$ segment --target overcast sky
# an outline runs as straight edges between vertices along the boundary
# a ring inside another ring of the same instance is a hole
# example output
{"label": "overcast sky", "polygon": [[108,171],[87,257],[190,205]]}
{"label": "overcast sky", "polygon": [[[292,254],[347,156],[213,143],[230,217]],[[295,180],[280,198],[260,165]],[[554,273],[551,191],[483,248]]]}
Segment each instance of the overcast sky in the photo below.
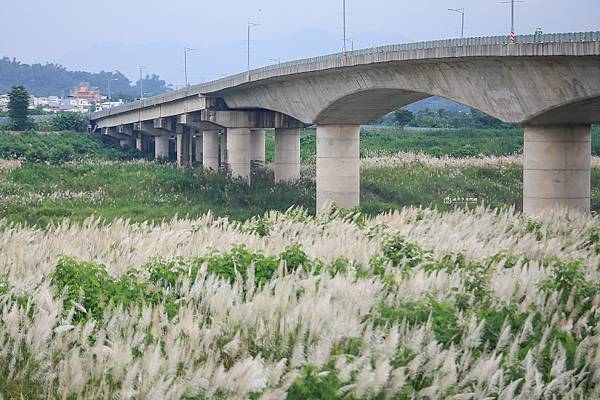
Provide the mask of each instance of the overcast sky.
{"label": "overcast sky", "polygon": [[[342,46],[342,0],[127,0],[102,0],[97,2],[74,0],[0,0],[0,56],[15,57],[24,62],[58,62],[71,69],[100,70],[118,70],[135,79],[137,65],[146,65],[149,72],[157,72],[171,84],[180,85],[183,81],[183,47],[188,46],[198,49],[189,55],[190,82],[195,83],[243,71],[246,65],[246,25],[249,20],[264,24],[253,29],[252,56],[253,68],[272,63],[270,58],[288,60],[319,55],[338,51]],[[446,9],[464,7],[466,11],[466,36],[480,36],[508,34],[510,27],[510,6],[497,0],[347,0],[348,37],[353,38],[356,49],[385,44],[458,37],[460,33],[460,16]],[[546,32],[563,32],[600,30],[600,0],[527,0],[516,5],[516,29],[518,33],[533,33],[538,25]]]}

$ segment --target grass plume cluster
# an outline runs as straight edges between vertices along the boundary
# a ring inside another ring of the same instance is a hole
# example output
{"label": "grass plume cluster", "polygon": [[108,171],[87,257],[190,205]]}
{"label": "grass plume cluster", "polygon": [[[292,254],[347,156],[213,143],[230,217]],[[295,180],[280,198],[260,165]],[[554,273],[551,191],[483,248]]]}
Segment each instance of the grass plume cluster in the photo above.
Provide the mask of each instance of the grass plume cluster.
{"label": "grass plume cluster", "polygon": [[106,225],[90,218],[82,224],[63,223],[45,230],[4,224],[0,237],[0,393],[8,399],[19,394],[27,398],[286,399],[404,399],[421,398],[480,399],[598,398],[600,394],[599,278],[600,228],[598,219],[555,211],[535,220],[513,215],[512,210],[492,211],[480,208],[443,213],[427,209],[408,208],[370,218],[340,211],[314,218],[301,209],[273,213],[241,223],[206,215],[194,220],[174,220],[155,225],[116,220]]}

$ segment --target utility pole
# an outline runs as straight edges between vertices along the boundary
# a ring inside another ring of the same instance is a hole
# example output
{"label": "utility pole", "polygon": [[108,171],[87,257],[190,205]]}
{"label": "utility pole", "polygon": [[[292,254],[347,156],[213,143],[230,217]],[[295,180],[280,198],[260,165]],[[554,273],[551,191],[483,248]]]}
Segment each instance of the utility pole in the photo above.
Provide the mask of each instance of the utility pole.
{"label": "utility pole", "polygon": [[186,88],[189,86],[188,81],[187,61],[187,53],[191,51],[193,51],[196,49],[184,47],[184,66],[185,82],[185,86]]}
{"label": "utility pole", "polygon": [[249,82],[251,78],[250,75],[251,65],[250,50],[251,52],[250,46],[250,42],[251,42],[250,38],[251,28],[262,25],[260,23],[256,23],[248,21],[247,34],[247,79]]}
{"label": "utility pole", "polygon": [[461,39],[464,38],[464,32],[465,14],[465,8],[460,8],[454,9],[450,8],[447,10],[451,11],[456,12],[461,14]]}
{"label": "utility pole", "polygon": [[508,1],[502,2],[504,4],[510,4],[511,6],[511,29],[510,34],[511,42],[514,42],[516,37],[515,26],[515,3],[524,3],[524,1],[516,0],[512,0]]}
{"label": "utility pole", "polygon": [[140,78],[140,99],[141,101],[144,97],[143,86],[143,70],[148,67],[144,66],[139,66]]}
{"label": "utility pole", "polygon": [[511,33],[515,33],[514,18],[514,0],[511,0]]}
{"label": "utility pole", "polygon": [[348,39],[346,35],[346,0],[342,0],[342,33],[343,31],[342,42],[344,43],[342,46],[342,54],[346,54],[346,44],[348,41]]}
{"label": "utility pole", "polygon": [[346,36],[346,0],[343,0],[343,44],[342,53],[345,54],[346,52],[346,45],[347,41]]}
{"label": "utility pole", "polygon": [[109,109],[113,108],[112,107],[111,94],[111,81],[117,81],[117,79],[115,78],[109,78],[108,80],[107,78],[108,86],[108,95]]}
{"label": "utility pole", "polygon": [[350,42],[351,46],[351,50],[353,53],[354,49],[354,41],[353,39],[349,39],[348,37],[347,41]]}

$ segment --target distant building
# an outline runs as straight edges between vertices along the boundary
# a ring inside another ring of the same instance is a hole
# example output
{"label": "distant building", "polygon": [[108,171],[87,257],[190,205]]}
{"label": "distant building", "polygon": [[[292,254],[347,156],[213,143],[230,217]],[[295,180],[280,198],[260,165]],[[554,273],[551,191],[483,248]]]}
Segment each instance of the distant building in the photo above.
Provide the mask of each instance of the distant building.
{"label": "distant building", "polygon": [[120,101],[112,101],[110,102],[106,101],[101,103],[97,103],[96,106],[96,111],[104,110],[119,106],[124,104],[123,100],[118,100]]}
{"label": "distant building", "polygon": [[100,93],[99,89],[94,87],[90,87],[89,83],[81,82],[78,88],[73,89],[70,93],[69,97],[80,99],[85,99],[90,103],[94,103],[101,102],[103,98]]}
{"label": "distant building", "polygon": [[60,107],[61,102],[61,98],[60,98],[56,96],[52,96],[48,97],[48,108],[54,110],[58,110]]}
{"label": "distant building", "polygon": [[6,95],[0,95],[0,111],[2,112],[6,112],[8,111],[9,97],[9,96],[5,94]]}
{"label": "distant building", "polygon": [[48,100],[47,98],[43,98],[31,97],[30,106],[30,108],[44,108],[48,107]]}

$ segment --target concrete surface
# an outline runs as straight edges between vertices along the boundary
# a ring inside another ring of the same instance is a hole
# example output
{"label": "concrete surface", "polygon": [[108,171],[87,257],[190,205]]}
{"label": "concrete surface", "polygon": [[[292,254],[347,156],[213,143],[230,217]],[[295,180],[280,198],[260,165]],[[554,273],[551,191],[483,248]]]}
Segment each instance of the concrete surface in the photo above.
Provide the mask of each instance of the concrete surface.
{"label": "concrete surface", "polygon": [[250,155],[250,148],[251,136],[250,129],[244,128],[236,128],[232,129],[228,129],[226,137],[227,137],[227,163],[231,172],[232,176],[242,178],[248,183],[250,183],[251,164]]}
{"label": "concrete surface", "polygon": [[169,156],[169,136],[159,136],[155,137],[155,159],[167,159]]}
{"label": "concrete surface", "polygon": [[359,205],[360,193],[360,172],[359,145],[360,125],[319,125],[317,129],[316,189],[317,202],[316,200],[317,211],[322,211],[334,203],[339,207],[351,208]]}
{"label": "concrete surface", "polygon": [[275,129],[275,158],[274,167],[275,181],[277,182],[298,180],[300,177],[300,129]]}
{"label": "concrete surface", "polygon": [[212,130],[210,131],[204,131],[202,136],[203,140],[203,167],[206,169],[210,169],[216,171],[219,169],[219,153],[218,131]]}
{"label": "concrete surface", "polygon": [[591,125],[526,125],[524,145],[523,211],[528,214],[534,215],[549,207],[559,205],[580,210],[586,212],[590,212],[591,182]]}
{"label": "concrete surface", "polygon": [[260,162],[265,163],[265,129],[251,129],[251,160]]}

